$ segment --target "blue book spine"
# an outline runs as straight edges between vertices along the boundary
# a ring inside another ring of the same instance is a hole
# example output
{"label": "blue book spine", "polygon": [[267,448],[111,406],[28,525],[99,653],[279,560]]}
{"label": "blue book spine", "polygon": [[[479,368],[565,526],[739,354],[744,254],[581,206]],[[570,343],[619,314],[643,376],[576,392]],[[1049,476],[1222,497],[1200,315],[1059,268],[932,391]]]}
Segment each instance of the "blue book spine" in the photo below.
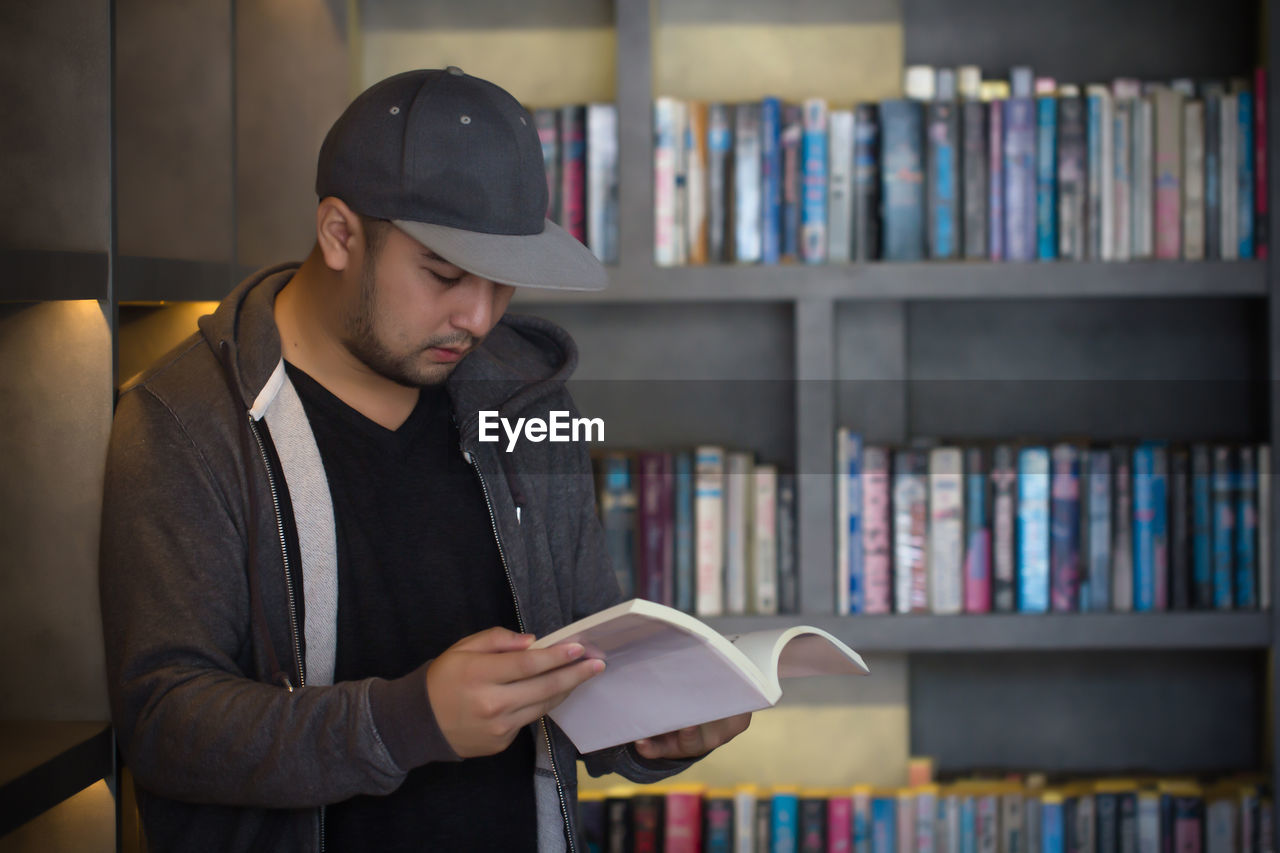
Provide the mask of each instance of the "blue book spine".
{"label": "blue book spine", "polygon": [[1231,609],[1234,601],[1233,588],[1233,574],[1235,527],[1234,478],[1230,447],[1218,446],[1213,448],[1213,481],[1212,485],[1213,507],[1213,606],[1219,609]]}
{"label": "blue book spine", "polygon": [[765,97],[761,103],[760,133],[761,137],[761,197],[762,227],[761,262],[774,265],[779,262],[781,247],[782,204],[781,102],[775,97]]}
{"label": "blue book spine", "polygon": [[873,797],[872,804],[871,853],[898,853],[897,846],[897,826],[896,803],[895,799],[891,797]]}
{"label": "blue book spine", "polygon": [[924,259],[925,216],[922,148],[922,105],[917,101],[895,100],[881,103],[882,183],[884,189],[883,256],[885,260],[916,261]]}
{"label": "blue book spine", "polygon": [[1023,448],[1019,453],[1018,488],[1018,611],[1045,613],[1049,608],[1050,546],[1050,451],[1043,447]]}
{"label": "blue book spine", "polygon": [[1133,516],[1134,580],[1134,611],[1149,611],[1154,609],[1155,599],[1155,525],[1156,503],[1154,483],[1154,448],[1147,443],[1133,450]]}
{"label": "blue book spine", "polygon": [[1194,608],[1205,609],[1213,608],[1213,537],[1212,466],[1209,448],[1203,444],[1192,447],[1192,468],[1191,481],[1192,503],[1192,603]]}
{"label": "blue book spine", "polygon": [[803,261],[812,265],[826,262],[827,250],[828,121],[826,103],[820,99],[809,99],[804,105],[801,172],[802,176],[801,236],[800,253]]}
{"label": "blue book spine", "polygon": [[1063,804],[1060,799],[1054,800],[1046,799],[1041,805],[1041,824],[1040,829],[1041,853],[1066,853],[1065,846],[1065,833]]}
{"label": "blue book spine", "polygon": [[695,565],[694,506],[694,471],[692,453],[683,450],[674,456],[674,514],[676,589],[676,607],[684,612],[693,613],[695,609],[695,592],[696,584]]}
{"label": "blue book spine", "polygon": [[863,557],[862,528],[861,520],[863,499],[861,469],[862,441],[859,435],[849,432],[846,440],[848,517],[847,517],[850,613],[862,613],[865,609],[865,571]]}
{"label": "blue book spine", "polygon": [[1004,148],[1005,172],[1005,242],[1006,258],[1011,261],[1033,261],[1036,256],[1036,107],[1033,98],[1010,98],[1006,105]]}
{"label": "blue book spine", "polygon": [[1239,449],[1236,497],[1237,505],[1235,587],[1235,607],[1242,609],[1253,609],[1258,606],[1257,593],[1257,538],[1259,521],[1257,508],[1258,474],[1254,447],[1244,446]]}
{"label": "blue book spine", "polygon": [[1005,204],[1004,131],[1007,101],[997,100],[990,103],[988,112],[989,130],[988,142],[989,146],[988,163],[989,167],[988,218],[989,258],[993,261],[1001,261],[1005,259]]}
{"label": "blue book spine", "polygon": [[966,795],[961,797],[960,814],[960,848],[958,853],[978,853],[977,843],[978,831],[976,816],[976,802],[973,796]]}
{"label": "blue book spine", "polygon": [[1037,173],[1036,188],[1037,255],[1040,260],[1055,260],[1058,255],[1057,149],[1057,99],[1053,97],[1042,97],[1036,100],[1037,131],[1036,162]]}
{"label": "blue book spine", "polygon": [[1085,584],[1082,589],[1082,610],[1107,611],[1110,607],[1112,533],[1111,478],[1110,452],[1104,449],[1089,451],[1087,496],[1088,506],[1088,557]]}
{"label": "blue book spine", "polygon": [[1051,608],[1058,611],[1076,611],[1079,606],[1081,570],[1080,534],[1081,530],[1080,454],[1077,448],[1069,444],[1060,444],[1053,449],[1052,460],[1050,542],[1051,552]]}
{"label": "blue book spine", "polygon": [[1245,91],[1237,94],[1238,129],[1237,179],[1239,259],[1252,259],[1254,254],[1254,180],[1253,106],[1252,93]]}
{"label": "blue book spine", "polygon": [[929,237],[930,257],[937,259],[955,258],[959,252],[959,186],[958,115],[955,102],[939,101],[928,105],[928,180],[931,186],[928,195]]}
{"label": "blue book spine", "polygon": [[772,798],[771,842],[770,853],[796,853],[798,845],[799,831],[799,808],[798,793],[775,793]]}

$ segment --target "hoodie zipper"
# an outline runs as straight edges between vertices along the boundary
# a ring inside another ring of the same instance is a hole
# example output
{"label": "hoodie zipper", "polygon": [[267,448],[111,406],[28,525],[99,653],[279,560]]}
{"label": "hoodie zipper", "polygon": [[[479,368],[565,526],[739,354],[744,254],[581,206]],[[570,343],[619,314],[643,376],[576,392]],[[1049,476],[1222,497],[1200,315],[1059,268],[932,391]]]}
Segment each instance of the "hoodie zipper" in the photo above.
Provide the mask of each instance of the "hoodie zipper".
{"label": "hoodie zipper", "polygon": [[[514,583],[507,561],[496,521],[496,517],[484,476],[472,453],[463,449],[463,456],[475,471],[481,485],[499,554],[514,602],[518,627],[521,633],[525,633],[525,625]],[[576,850],[573,834],[563,787],[557,765],[545,716],[539,719],[540,728],[546,744],[557,789],[557,793],[570,853]]]}
{"label": "hoodie zipper", "polygon": [[[257,444],[267,476],[275,517],[282,557],[286,588],[291,637],[296,669],[300,688],[305,686],[305,670],[302,663],[296,613],[296,602],[293,588],[291,571],[277,486],[262,439],[257,429],[252,415],[248,415],[250,430]],[[324,829],[325,811],[322,805],[319,810],[319,853],[325,852],[325,834]],[[293,693],[294,687],[285,676],[285,685],[289,691]]]}

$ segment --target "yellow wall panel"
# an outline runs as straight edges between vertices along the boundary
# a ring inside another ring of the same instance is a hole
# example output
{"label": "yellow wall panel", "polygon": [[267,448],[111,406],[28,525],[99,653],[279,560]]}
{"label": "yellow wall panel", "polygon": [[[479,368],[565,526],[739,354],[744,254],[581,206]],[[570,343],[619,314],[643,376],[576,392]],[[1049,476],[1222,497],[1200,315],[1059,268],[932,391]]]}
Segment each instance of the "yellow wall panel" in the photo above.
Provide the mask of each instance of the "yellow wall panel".
{"label": "yellow wall panel", "polygon": [[488,79],[509,91],[528,108],[615,100],[616,39],[613,29],[595,28],[529,29],[365,31],[360,42],[361,77],[356,88],[360,90],[390,75],[411,69],[459,66],[469,74]]}

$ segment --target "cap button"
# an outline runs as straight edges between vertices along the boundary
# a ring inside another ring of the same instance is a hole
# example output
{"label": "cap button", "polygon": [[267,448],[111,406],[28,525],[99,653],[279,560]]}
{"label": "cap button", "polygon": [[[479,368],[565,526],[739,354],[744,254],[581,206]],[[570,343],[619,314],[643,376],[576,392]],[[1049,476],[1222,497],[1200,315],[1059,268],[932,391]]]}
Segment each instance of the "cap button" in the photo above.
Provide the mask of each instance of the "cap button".
{"label": "cap button", "polygon": [[459,76],[464,75],[463,70],[456,66],[450,64],[445,70],[450,74]]}

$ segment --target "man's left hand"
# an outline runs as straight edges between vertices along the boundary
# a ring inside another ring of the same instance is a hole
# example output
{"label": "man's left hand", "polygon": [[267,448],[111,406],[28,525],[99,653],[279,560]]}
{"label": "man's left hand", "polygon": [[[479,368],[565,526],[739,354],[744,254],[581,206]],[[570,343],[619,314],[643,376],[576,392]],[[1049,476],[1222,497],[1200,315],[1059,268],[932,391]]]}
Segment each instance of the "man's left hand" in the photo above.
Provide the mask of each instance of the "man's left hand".
{"label": "man's left hand", "polygon": [[642,757],[652,759],[679,759],[699,757],[728,742],[748,728],[752,716],[750,712],[700,725],[694,726],[636,741],[633,746]]}

